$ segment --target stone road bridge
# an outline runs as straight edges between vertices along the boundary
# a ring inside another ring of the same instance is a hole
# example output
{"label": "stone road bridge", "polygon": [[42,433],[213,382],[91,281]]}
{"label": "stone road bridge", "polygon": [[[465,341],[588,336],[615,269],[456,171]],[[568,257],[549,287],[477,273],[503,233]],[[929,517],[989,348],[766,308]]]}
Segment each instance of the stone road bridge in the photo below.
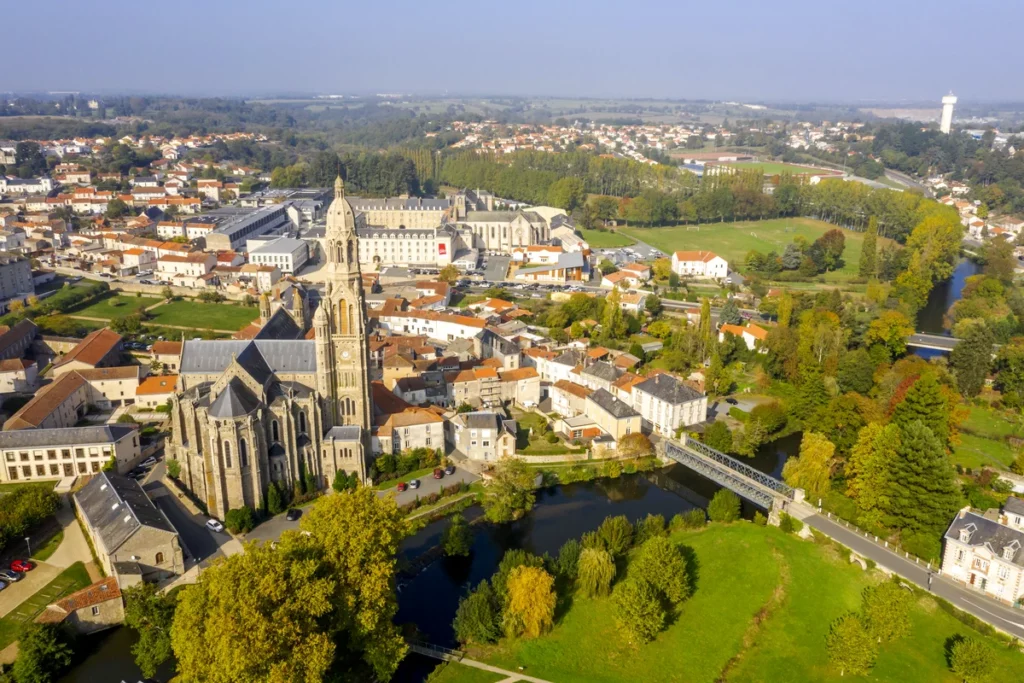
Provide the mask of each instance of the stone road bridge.
{"label": "stone road bridge", "polygon": [[779,512],[785,511],[791,503],[803,502],[804,492],[800,489],[794,489],[783,482],[740,461],[716,450],[687,435],[682,441],[662,440],[660,447],[665,456],[687,467],[769,511],[769,518],[773,523],[777,522]]}

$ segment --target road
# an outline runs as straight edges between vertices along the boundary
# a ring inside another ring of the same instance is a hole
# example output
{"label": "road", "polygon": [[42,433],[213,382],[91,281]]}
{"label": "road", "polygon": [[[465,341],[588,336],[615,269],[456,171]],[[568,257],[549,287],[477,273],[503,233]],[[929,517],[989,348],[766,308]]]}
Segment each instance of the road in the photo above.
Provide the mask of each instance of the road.
{"label": "road", "polygon": [[463,482],[470,484],[478,480],[478,476],[462,468],[457,468],[455,473],[438,480],[429,475],[420,479],[421,485],[419,489],[410,489],[404,492],[397,492],[395,486],[398,482],[386,489],[378,492],[379,497],[394,493],[398,505],[403,505],[415,501],[416,497],[424,498],[432,493],[439,492],[443,487],[452,485],[458,482]]}
{"label": "road", "polygon": [[926,197],[933,198],[934,194],[931,189],[907,175],[898,171],[890,169],[885,169],[885,176],[891,180],[907,187],[922,192]]}
{"label": "road", "polygon": [[[926,566],[917,564],[912,560],[908,560],[836,522],[816,514],[802,520],[807,524],[850,548],[863,557],[868,558],[923,588],[928,589],[929,571]],[[931,592],[976,617],[1016,637],[1024,639],[1024,611],[1005,606],[975,591],[970,590],[938,574],[933,574]]]}

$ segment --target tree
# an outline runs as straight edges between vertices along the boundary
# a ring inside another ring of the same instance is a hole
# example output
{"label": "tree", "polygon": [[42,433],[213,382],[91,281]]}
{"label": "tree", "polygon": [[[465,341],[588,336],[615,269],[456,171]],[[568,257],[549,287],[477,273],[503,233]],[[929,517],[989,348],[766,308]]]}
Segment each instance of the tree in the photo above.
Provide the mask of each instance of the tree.
{"label": "tree", "polygon": [[228,530],[234,534],[250,532],[255,527],[256,523],[254,511],[249,507],[244,505],[240,508],[229,510],[225,516],[224,523]]}
{"label": "tree", "polygon": [[555,181],[548,190],[547,197],[547,204],[563,209],[570,213],[583,204],[586,197],[583,180],[576,177],[568,176]]}
{"label": "tree", "polygon": [[106,212],[106,217],[112,219],[120,218],[129,212],[127,204],[122,200],[118,198],[114,198],[108,202]]}
{"label": "tree", "polygon": [[777,312],[778,324],[780,327],[785,328],[789,326],[791,320],[794,304],[792,294],[785,290],[780,298]]}
{"label": "tree", "polygon": [[730,490],[723,488],[716,492],[713,497],[708,506],[708,516],[712,521],[716,521],[729,523],[738,520],[740,516],[740,501],[738,496]]}
{"label": "tree", "polygon": [[874,586],[867,586],[862,593],[862,621],[870,636],[880,643],[890,642],[906,635],[910,630],[910,610],[914,601],[911,592],[891,580]]}
{"label": "tree", "polygon": [[686,561],[679,549],[670,539],[664,536],[656,536],[644,542],[636,556],[629,565],[629,577],[645,581],[653,587],[672,605],[678,605],[688,597],[690,589]]}
{"label": "tree", "polygon": [[788,243],[781,258],[781,264],[784,270],[795,270],[799,268],[803,258],[802,251],[798,245],[794,243]]}
{"label": "tree", "polygon": [[819,270],[829,271],[838,269],[843,266],[843,261],[842,257],[845,247],[845,236],[842,230],[833,228],[829,230],[816,240],[812,245],[808,252],[820,251],[823,263],[819,264]]}
{"label": "tree", "polygon": [[74,652],[61,626],[57,624],[44,624],[32,623],[21,627],[18,643],[18,653],[12,668],[14,679],[17,683],[49,683],[70,666]]}
{"label": "tree", "polygon": [[440,269],[437,276],[437,280],[452,285],[460,278],[461,274],[458,268],[454,264],[449,264]]}
{"label": "tree", "polygon": [[712,315],[710,301],[707,297],[703,297],[701,301],[701,308],[699,322],[700,360],[703,361],[707,356],[711,348],[713,341]]}
{"label": "tree", "polygon": [[934,373],[927,373],[916,380],[906,394],[905,398],[894,408],[892,422],[904,429],[915,421],[922,422],[940,442],[944,448],[948,444],[950,432],[949,403],[943,395]]}
{"label": "tree", "polygon": [[841,390],[845,392],[854,391],[866,395],[871,389],[874,383],[874,373],[877,366],[866,349],[860,348],[841,355],[836,378]]}
{"label": "tree", "polygon": [[706,427],[701,440],[708,446],[716,450],[723,452],[728,452],[732,451],[733,437],[728,427],[724,422],[717,421]]}
{"label": "tree", "polygon": [[484,580],[478,585],[477,589],[460,600],[453,625],[456,637],[460,643],[475,643],[482,644],[494,642],[500,637],[501,631],[499,623],[500,615],[496,595],[488,582]]}
{"label": "tree", "polygon": [[978,395],[984,386],[985,380],[992,365],[992,351],[994,339],[988,325],[982,322],[971,326],[966,334],[950,353],[950,365],[955,370],[957,387],[965,397],[972,398]]}
{"label": "tree", "polygon": [[177,480],[180,476],[181,470],[181,466],[179,461],[175,459],[166,459],[166,470],[168,475]]}
{"label": "tree", "polygon": [[614,600],[617,610],[617,620],[619,625],[628,635],[632,642],[642,644],[652,641],[664,627],[667,616],[656,589],[645,581],[631,578],[616,586]]}
{"label": "tree", "polygon": [[824,435],[809,431],[804,433],[801,441],[799,457],[788,459],[783,469],[783,480],[792,487],[804,489],[811,500],[824,496],[829,489],[831,469],[835,447]]}
{"label": "tree", "polygon": [[799,390],[793,412],[796,417],[805,422],[812,420],[822,408],[826,406],[830,399],[824,382],[824,378],[820,368],[812,363],[801,366],[801,378]]}
{"label": "tree", "polygon": [[734,300],[730,298],[722,307],[719,314],[719,321],[724,324],[739,325],[742,321],[742,317]]}
{"label": "tree", "polygon": [[884,348],[889,358],[897,358],[905,353],[907,338],[915,332],[914,326],[905,315],[897,311],[885,311],[879,317],[872,321],[865,335],[865,342],[870,346],[877,345]]}
{"label": "tree", "polygon": [[647,312],[653,317],[657,317],[662,313],[663,307],[660,298],[654,294],[650,294],[646,296],[644,305]]}
{"label": "tree", "polygon": [[580,591],[587,597],[603,596],[608,594],[616,573],[614,559],[608,551],[600,548],[583,548],[579,554],[577,574],[577,585]]}
{"label": "tree", "polygon": [[485,513],[488,520],[497,523],[509,522],[520,518],[533,507],[535,496],[533,491],[534,473],[523,461],[512,458],[502,458],[495,468],[488,494],[484,500]]}
{"label": "tree", "polygon": [[173,599],[158,591],[157,586],[151,583],[142,583],[122,590],[125,607],[125,624],[137,632],[139,639],[131,648],[136,662],[145,677],[151,678],[155,675],[158,667],[172,656],[171,637],[171,630],[175,608]]}
{"label": "tree", "polygon": [[610,552],[613,557],[621,557],[631,548],[633,539],[633,528],[628,519],[625,515],[607,516],[598,529],[598,533],[604,548]]}
{"label": "tree", "polygon": [[575,539],[568,539],[561,547],[558,554],[555,565],[558,574],[563,577],[572,580],[576,579],[578,575],[579,563],[582,547],[579,541]]}
{"label": "tree", "polygon": [[961,496],[956,484],[955,473],[947,457],[942,443],[922,421],[916,421],[900,426],[901,440],[897,458],[893,462],[889,491],[889,522],[891,526],[907,530],[940,535],[960,506]]}
{"label": "tree", "polygon": [[877,655],[876,646],[858,616],[851,613],[834,620],[826,637],[826,644],[830,663],[844,676],[847,672],[853,675],[865,675],[872,669]]}
{"label": "tree", "polygon": [[602,327],[601,332],[604,337],[611,339],[620,339],[627,335],[628,327],[620,306],[621,300],[621,296],[620,291],[616,288],[611,291],[605,300],[604,312],[602,320]]}
{"label": "tree", "polygon": [[951,670],[966,683],[978,683],[987,680],[993,664],[991,650],[975,637],[958,637],[950,648],[949,662]]}
{"label": "tree", "polygon": [[276,482],[272,481],[268,485],[266,501],[267,511],[271,516],[277,515],[284,512],[286,505],[281,491]]}
{"label": "tree", "polygon": [[861,429],[858,435],[857,441],[851,451],[846,468],[847,484],[847,494],[856,501],[860,523],[869,527],[881,524],[885,513],[890,509],[889,494],[895,460],[899,456],[901,433],[898,426],[892,424],[884,426],[879,423],[872,423]]}
{"label": "tree", "polygon": [[457,513],[452,516],[450,525],[445,530],[442,536],[442,546],[446,556],[462,556],[467,557],[470,555],[472,543],[472,536],[471,531],[464,517],[461,513]]}
{"label": "tree", "polygon": [[855,393],[848,393],[833,398],[813,419],[811,425],[804,425],[808,428],[820,433],[834,445],[837,457],[845,458],[856,441],[858,433],[867,422],[864,412],[873,410],[874,403]]}
{"label": "tree", "polygon": [[504,604],[507,600],[507,586],[509,577],[514,569],[521,566],[544,567],[544,559],[522,549],[512,549],[505,552],[496,570],[491,579],[491,584],[497,597],[499,604]]}
{"label": "tree", "polygon": [[633,459],[643,457],[650,455],[654,452],[654,448],[649,438],[641,432],[634,432],[623,437],[619,440],[617,452],[620,457]]}
{"label": "tree", "polygon": [[512,570],[508,580],[508,590],[504,616],[505,633],[512,636],[538,637],[552,627],[557,598],[554,588],[554,578],[540,567],[519,566]]}
{"label": "tree", "polygon": [[1005,401],[1006,394],[1013,394],[1019,397],[1024,395],[1024,338],[1017,338],[1001,346],[997,354],[995,363],[996,377],[996,388],[1003,392]]}
{"label": "tree", "polygon": [[175,295],[171,287],[166,285],[161,291],[161,295],[164,299],[169,300],[173,299]]}
{"label": "tree", "polygon": [[649,513],[645,518],[637,520],[634,526],[634,545],[640,545],[652,538],[666,535],[667,531],[666,522],[664,516],[660,514]]}
{"label": "tree", "polygon": [[877,250],[878,222],[875,216],[871,216],[864,237],[859,265],[859,276],[869,278],[875,277],[877,270]]}
{"label": "tree", "polygon": [[603,275],[607,275],[616,272],[618,269],[616,265],[611,261],[606,258],[602,259],[598,266],[599,269]]}
{"label": "tree", "polygon": [[605,222],[612,220],[618,215],[618,202],[615,197],[605,196],[592,197],[591,203],[598,218]]}
{"label": "tree", "polygon": [[355,489],[358,485],[358,477],[354,471],[351,477],[342,470],[340,469],[336,471],[332,484],[332,489],[336,492],[340,493],[346,490],[350,490]]}

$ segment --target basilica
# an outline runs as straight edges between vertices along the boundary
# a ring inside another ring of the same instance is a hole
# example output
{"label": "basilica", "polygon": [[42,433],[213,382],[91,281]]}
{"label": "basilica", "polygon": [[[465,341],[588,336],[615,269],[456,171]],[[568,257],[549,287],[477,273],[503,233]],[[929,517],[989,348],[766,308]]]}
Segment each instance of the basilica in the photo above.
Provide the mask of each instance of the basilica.
{"label": "basilica", "polygon": [[[246,505],[254,509],[262,506],[270,481],[288,490],[310,474],[321,488],[329,486],[339,470],[367,480],[372,410],[369,394],[368,351],[354,209],[345,197],[341,178],[335,183],[335,197],[328,210],[324,242],[326,289],[312,317],[312,335],[298,333],[282,308],[272,314],[261,301],[261,319],[266,323],[277,317],[289,324],[266,324],[246,339],[183,342],[178,384],[171,411],[172,435],[167,443],[167,456],[180,462],[180,480],[208,509],[209,514],[223,519],[228,510]],[[292,319],[301,321],[298,293]]]}

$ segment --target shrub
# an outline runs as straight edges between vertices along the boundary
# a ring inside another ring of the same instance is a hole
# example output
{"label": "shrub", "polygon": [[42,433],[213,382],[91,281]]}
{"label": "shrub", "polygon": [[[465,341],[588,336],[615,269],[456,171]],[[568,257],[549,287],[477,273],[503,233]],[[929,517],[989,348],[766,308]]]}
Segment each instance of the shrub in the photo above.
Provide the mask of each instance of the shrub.
{"label": "shrub", "polygon": [[678,513],[671,518],[669,525],[669,530],[673,532],[678,531],[686,527],[686,523],[682,514]]}
{"label": "shrub", "polygon": [[803,527],[803,523],[799,520],[784,512],[780,514],[780,522],[779,526],[782,531],[786,533],[799,533]]}
{"label": "shrub", "polygon": [[284,511],[286,505],[280,489],[273,480],[268,486],[267,495],[267,512],[271,515],[277,515]]}
{"label": "shrub", "polygon": [[728,410],[728,415],[733,418],[740,422],[745,423],[749,417],[749,414],[739,408],[734,406]]}
{"label": "shrub", "polygon": [[617,610],[617,619],[620,626],[628,635],[631,641],[640,644],[651,642],[664,627],[667,616],[659,598],[658,592],[648,583],[641,580],[629,579],[616,586],[614,599]]}
{"label": "shrub", "polygon": [[603,549],[591,548],[584,548],[580,553],[577,566],[577,585],[580,591],[587,597],[591,597],[607,595],[616,572],[614,561],[610,553]]}
{"label": "shrub", "polygon": [[451,523],[445,530],[442,536],[442,544],[444,552],[446,556],[462,556],[466,557],[470,555],[472,543],[472,535],[468,525],[463,515],[459,512],[452,516]]}
{"label": "shrub", "polygon": [[667,532],[665,520],[663,515],[648,514],[647,517],[636,522],[634,535],[636,544],[642,544],[647,540],[659,536],[664,536]]}
{"label": "shrub", "polygon": [[255,512],[248,505],[228,511],[225,517],[224,523],[228,530],[233,534],[246,533],[252,530],[256,524]]}
{"label": "shrub", "polygon": [[938,560],[941,555],[941,540],[927,533],[913,532],[907,532],[901,535],[901,545],[904,550],[925,560]]}
{"label": "shrub", "polygon": [[682,516],[684,528],[693,529],[705,527],[707,520],[705,510],[699,508],[695,508],[684,512]]}
{"label": "shrub", "polygon": [[555,444],[559,442],[559,438],[554,432],[549,432],[545,437],[546,441],[550,444]]}
{"label": "shrub", "polygon": [[689,595],[689,579],[685,559],[677,546],[665,536],[657,536],[645,542],[629,566],[630,576],[649,583],[672,605],[678,605]]}
{"label": "shrub", "polygon": [[753,521],[755,525],[760,526],[767,526],[767,517],[759,511],[756,511],[754,516]]}
{"label": "shrub", "polygon": [[175,459],[166,459],[166,470],[168,475],[177,480],[180,476],[181,470],[181,466],[179,461]]}
{"label": "shrub", "polygon": [[781,403],[777,401],[771,401],[766,403],[762,403],[756,406],[750,413],[750,420],[760,422],[768,434],[772,434],[779,431],[786,425],[787,417],[785,409]]}
{"label": "shrub", "polygon": [[563,544],[559,550],[556,562],[556,568],[559,575],[570,580],[575,580],[578,575],[578,565],[582,549],[581,543],[575,539],[570,539]]}
{"label": "shrub", "polygon": [[611,478],[618,478],[622,473],[622,465],[620,461],[616,460],[609,460],[602,463],[600,470],[601,476]]}
{"label": "shrub", "polygon": [[598,533],[603,543],[605,549],[609,551],[614,557],[622,556],[631,548],[633,540],[633,528],[625,515],[606,517],[599,528]]}
{"label": "shrub", "polygon": [[500,635],[498,600],[490,584],[485,580],[478,585],[477,589],[460,600],[453,624],[456,637],[461,643],[490,643],[496,641]]}
{"label": "shrub", "polygon": [[992,668],[992,652],[980,641],[972,637],[955,636],[949,646],[949,659],[950,669],[961,679],[966,683],[976,683],[986,680]]}
{"label": "shrub", "polygon": [[736,494],[729,490],[724,488],[716,492],[711,501],[708,507],[708,516],[712,521],[725,522],[732,522],[740,519],[740,499]]}

